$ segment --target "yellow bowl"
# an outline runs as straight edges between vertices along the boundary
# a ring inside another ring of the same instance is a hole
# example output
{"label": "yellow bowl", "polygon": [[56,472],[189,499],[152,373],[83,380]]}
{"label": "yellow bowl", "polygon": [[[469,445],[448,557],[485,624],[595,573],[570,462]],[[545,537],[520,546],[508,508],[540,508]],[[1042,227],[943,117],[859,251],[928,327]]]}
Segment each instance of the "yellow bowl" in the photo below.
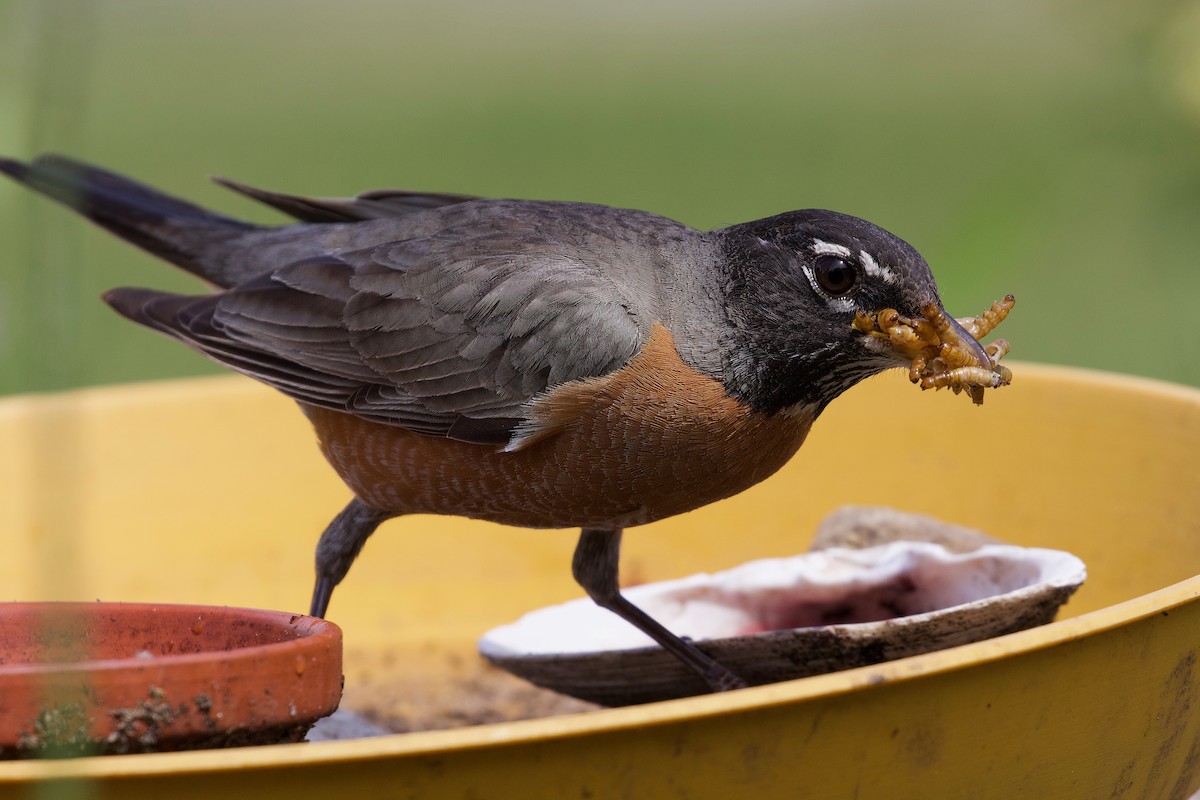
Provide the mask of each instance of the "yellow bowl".
{"label": "yellow bowl", "polygon": [[[983,409],[947,394],[921,394],[894,372],[867,382],[831,406],[794,462],[769,481],[727,502],[627,533],[623,569],[641,580],[655,580],[803,551],[819,517],[842,503],[887,504],[974,526],[1013,543],[1067,549],[1087,562],[1090,577],[1057,623],[1005,637],[870,667],[725,694],[535,720],[352,741],[205,752],[0,764],[0,796],[55,796],[56,782],[89,798],[253,796],[257,798],[414,797],[562,798],[570,797],[947,798],[1181,798],[1200,787],[1200,577],[1200,391],[1160,383],[1065,369],[1018,365],[1013,387],[989,394]],[[0,568],[0,600],[81,599],[210,603],[302,610],[307,602],[315,537],[348,496],[318,455],[312,433],[289,401],[247,381],[234,378],[181,381],[0,401],[0,500],[6,534]],[[330,616],[344,628],[348,692],[368,673],[401,677],[422,667],[421,653],[443,649],[474,660],[474,637],[528,609],[580,595],[569,575],[572,533],[518,530],[446,518],[410,517],[385,524],[334,598]]]}

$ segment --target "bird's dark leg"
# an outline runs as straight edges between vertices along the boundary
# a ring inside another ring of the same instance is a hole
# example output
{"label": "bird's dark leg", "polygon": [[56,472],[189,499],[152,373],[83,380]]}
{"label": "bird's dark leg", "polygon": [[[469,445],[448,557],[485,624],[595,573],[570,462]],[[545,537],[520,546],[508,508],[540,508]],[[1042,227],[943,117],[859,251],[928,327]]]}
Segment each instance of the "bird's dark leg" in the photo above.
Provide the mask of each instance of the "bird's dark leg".
{"label": "bird's dark leg", "polygon": [[746,687],[745,682],[690,643],[677,636],[621,595],[618,582],[619,554],[622,530],[585,529],[582,532],[573,557],[573,573],[576,580],[598,605],[615,613],[648,635],[669,652],[705,679],[715,692]]}
{"label": "bird's dark leg", "polygon": [[394,515],[367,506],[355,497],[331,522],[321,536],[316,549],[316,578],[310,611],[311,616],[324,617],[334,588],[341,582],[369,537],[382,522]]}

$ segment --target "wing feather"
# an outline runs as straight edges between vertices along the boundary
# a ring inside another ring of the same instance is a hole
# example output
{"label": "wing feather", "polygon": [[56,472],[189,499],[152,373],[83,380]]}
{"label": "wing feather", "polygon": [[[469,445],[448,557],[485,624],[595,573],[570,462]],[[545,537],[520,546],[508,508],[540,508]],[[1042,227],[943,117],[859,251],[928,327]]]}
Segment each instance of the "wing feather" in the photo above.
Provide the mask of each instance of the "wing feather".
{"label": "wing feather", "polygon": [[570,248],[518,225],[509,230],[442,230],[428,236],[298,261],[271,270],[223,292],[196,299],[135,290],[116,290],[109,300],[125,314],[176,337],[218,361],[269,384],[300,401],[340,410],[421,433],[502,445],[527,415],[527,403],[546,390],[567,381],[605,374],[627,363],[645,342],[647,313],[632,309],[604,272],[571,256]]}

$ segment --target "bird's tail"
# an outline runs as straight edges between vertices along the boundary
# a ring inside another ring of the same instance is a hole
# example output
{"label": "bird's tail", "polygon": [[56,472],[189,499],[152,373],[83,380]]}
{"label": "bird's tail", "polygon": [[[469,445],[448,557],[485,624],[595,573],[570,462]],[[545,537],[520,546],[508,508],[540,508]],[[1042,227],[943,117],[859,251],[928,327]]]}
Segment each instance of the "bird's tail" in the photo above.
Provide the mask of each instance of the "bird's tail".
{"label": "bird's tail", "polygon": [[43,155],[28,164],[0,157],[0,172],[71,208],[107,230],[147,251],[221,287],[227,283],[211,261],[206,266],[204,254],[226,241],[256,229],[254,225],[216,214],[116,174],[57,155]]}

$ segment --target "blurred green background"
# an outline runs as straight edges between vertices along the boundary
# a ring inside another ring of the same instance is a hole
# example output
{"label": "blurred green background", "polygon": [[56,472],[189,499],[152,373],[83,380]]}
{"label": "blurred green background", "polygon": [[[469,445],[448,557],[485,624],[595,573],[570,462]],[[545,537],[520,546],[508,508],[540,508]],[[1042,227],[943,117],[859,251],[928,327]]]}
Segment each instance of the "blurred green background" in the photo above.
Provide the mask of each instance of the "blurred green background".
{"label": "blurred green background", "polygon": [[[1200,341],[1193,309],[1200,291],[1200,3],[1027,1],[984,4],[925,0],[739,0],[469,3],[458,0],[395,2],[84,0],[0,0],[0,152],[24,158],[49,149],[90,160],[231,214],[269,222],[277,217],[204,181],[212,173],[283,191],[335,195],[386,186],[529,198],[582,200],[647,209],[705,229],[813,205],[867,217],[907,239],[927,256],[952,314],[970,315],[1011,290],[1019,306],[1002,330],[1020,359],[1088,366],[1200,385]],[[198,292],[198,284],[6,181],[0,184],[0,393],[218,371],[200,357],[117,318],[96,297],[107,287],[132,284]]]}

